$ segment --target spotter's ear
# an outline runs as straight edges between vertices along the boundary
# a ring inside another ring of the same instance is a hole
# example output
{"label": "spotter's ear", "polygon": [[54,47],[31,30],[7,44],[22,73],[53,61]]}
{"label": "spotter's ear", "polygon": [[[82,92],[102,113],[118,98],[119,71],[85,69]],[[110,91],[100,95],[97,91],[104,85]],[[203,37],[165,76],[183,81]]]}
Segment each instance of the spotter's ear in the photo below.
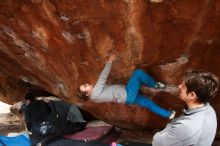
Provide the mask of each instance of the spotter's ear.
{"label": "spotter's ear", "polygon": [[190,93],[190,98],[194,100],[196,100],[198,98],[195,92],[190,92],[189,95]]}

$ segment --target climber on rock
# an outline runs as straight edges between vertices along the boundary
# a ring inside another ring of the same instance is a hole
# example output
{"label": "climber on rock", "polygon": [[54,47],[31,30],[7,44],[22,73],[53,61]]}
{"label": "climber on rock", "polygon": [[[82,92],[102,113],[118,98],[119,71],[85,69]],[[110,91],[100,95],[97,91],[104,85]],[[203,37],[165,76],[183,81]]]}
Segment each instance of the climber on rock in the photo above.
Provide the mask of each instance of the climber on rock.
{"label": "climber on rock", "polygon": [[112,54],[111,54],[102,72],[99,77],[98,82],[94,85],[87,84],[81,85],[79,87],[78,92],[78,96],[83,97],[87,97],[91,99],[92,101],[97,102],[111,102],[122,103],[130,105],[131,104],[135,104],[144,107],[157,114],[163,117],[171,119],[175,117],[175,111],[172,111],[162,108],[157,104],[146,96],[142,96],[139,92],[139,90],[142,84],[150,88],[155,88],[159,89],[166,88],[166,85],[162,83],[158,82],[157,82],[149,75],[142,70],[138,69],[134,71],[128,82],[126,86],[124,85],[119,84],[115,85],[106,85],[106,81],[108,76],[111,69],[112,64],[116,59],[116,55]]}

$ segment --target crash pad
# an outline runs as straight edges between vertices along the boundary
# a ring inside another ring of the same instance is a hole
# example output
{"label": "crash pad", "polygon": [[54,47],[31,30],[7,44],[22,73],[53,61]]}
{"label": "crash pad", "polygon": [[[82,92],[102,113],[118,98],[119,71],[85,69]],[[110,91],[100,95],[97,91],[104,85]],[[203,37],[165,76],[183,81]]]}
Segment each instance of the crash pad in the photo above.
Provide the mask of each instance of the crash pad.
{"label": "crash pad", "polygon": [[26,134],[22,134],[20,135],[11,137],[7,136],[0,136],[0,146],[30,146],[30,141],[27,135]]}
{"label": "crash pad", "polygon": [[86,127],[86,129],[82,131],[72,134],[64,135],[65,138],[76,140],[90,141],[97,140],[108,133],[113,127],[114,126],[109,125],[108,126],[104,126],[92,127]]}
{"label": "crash pad", "polygon": [[79,140],[75,140],[63,138],[61,139],[59,139],[52,142],[47,145],[48,146],[109,146],[111,145],[107,144],[99,142],[94,141],[86,142]]}

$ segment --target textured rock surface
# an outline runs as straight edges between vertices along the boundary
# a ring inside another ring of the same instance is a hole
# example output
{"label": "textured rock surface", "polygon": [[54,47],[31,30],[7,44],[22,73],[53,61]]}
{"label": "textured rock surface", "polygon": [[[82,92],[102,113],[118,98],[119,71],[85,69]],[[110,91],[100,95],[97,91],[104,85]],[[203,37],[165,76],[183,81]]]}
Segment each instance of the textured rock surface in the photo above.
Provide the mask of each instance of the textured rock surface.
{"label": "textured rock surface", "polygon": [[0,135],[9,135],[7,134],[14,132],[12,133],[24,131],[24,128],[22,128],[20,120],[20,118],[19,118],[15,115],[10,112],[10,109],[11,105],[8,105],[2,102],[0,102]]}
{"label": "textured rock surface", "polygon": [[[39,87],[69,102],[75,103],[78,99],[75,95],[78,85],[84,83],[95,83],[99,74],[103,67],[106,58],[110,52],[114,52],[118,54],[119,58],[113,67],[109,80],[111,83],[116,82],[125,82],[135,68],[142,68],[146,70],[157,79],[166,82],[178,84],[183,73],[186,69],[191,68],[203,69],[208,70],[220,76],[220,69],[218,66],[220,54],[220,1],[216,0],[145,0],[21,0],[0,0],[0,7],[0,100],[9,103],[13,103],[23,96],[28,90]],[[134,106],[129,107],[117,104],[98,104],[86,102],[84,108],[91,112],[97,117],[105,120],[110,123],[131,129],[137,128],[139,129],[163,127],[165,120],[142,108]],[[167,98],[165,94],[158,98],[154,98],[156,102],[165,107],[180,109],[184,106],[182,103],[173,97]],[[219,103],[219,94],[213,103],[218,115],[220,114]]]}

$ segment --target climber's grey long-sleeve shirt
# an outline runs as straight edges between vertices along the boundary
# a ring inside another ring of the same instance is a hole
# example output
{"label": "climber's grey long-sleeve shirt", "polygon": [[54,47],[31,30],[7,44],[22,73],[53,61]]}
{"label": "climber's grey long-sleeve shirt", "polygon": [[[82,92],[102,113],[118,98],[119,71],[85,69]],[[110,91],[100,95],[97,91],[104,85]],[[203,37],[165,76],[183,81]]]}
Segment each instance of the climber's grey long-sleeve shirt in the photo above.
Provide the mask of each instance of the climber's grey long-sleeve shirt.
{"label": "climber's grey long-sleeve shirt", "polygon": [[112,63],[107,62],[101,74],[100,75],[98,80],[95,86],[94,87],[90,97],[94,102],[110,102],[125,103],[126,99],[126,92],[125,85],[119,85],[121,84],[115,85],[106,85],[106,81],[108,77],[109,73],[111,69]]}
{"label": "climber's grey long-sleeve shirt", "polygon": [[183,115],[175,119],[170,123],[167,125],[165,129],[160,132],[156,133],[153,138],[153,143],[152,141],[153,146],[211,146],[212,143],[214,139],[216,132],[217,125],[216,114],[214,110],[210,105],[209,103],[206,103],[205,106],[199,108],[186,110],[183,110]]}

